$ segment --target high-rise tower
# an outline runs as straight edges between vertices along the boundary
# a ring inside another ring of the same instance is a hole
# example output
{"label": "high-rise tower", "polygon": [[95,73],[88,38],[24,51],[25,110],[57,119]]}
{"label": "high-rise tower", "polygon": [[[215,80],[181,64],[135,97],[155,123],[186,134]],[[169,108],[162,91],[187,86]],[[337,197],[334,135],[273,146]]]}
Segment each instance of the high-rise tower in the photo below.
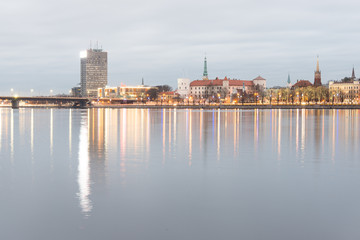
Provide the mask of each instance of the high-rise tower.
{"label": "high-rise tower", "polygon": [[205,56],[204,63],[204,69],[203,76],[203,80],[208,80],[207,64],[207,59]]}
{"label": "high-rise tower", "polygon": [[321,80],[321,71],[319,69],[319,57],[317,57],[317,64],[315,74],[314,81],[314,85],[315,87],[320,86],[322,85]]}
{"label": "high-rise tower", "polygon": [[98,88],[104,88],[107,84],[107,52],[105,52],[101,49],[94,49],[91,48],[80,53],[81,63],[81,94],[83,97],[87,96],[96,97],[97,95]]}

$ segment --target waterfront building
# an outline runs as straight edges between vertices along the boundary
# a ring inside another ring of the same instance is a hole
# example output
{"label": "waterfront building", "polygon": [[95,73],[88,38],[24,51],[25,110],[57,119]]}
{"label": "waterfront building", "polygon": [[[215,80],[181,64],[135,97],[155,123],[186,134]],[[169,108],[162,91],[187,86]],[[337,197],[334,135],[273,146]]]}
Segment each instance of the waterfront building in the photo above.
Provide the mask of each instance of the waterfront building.
{"label": "waterfront building", "polygon": [[330,81],[329,84],[329,91],[332,96],[338,99],[342,99],[340,101],[350,102],[354,101],[359,102],[360,92],[360,82],[359,80],[355,80],[351,82],[340,82]]}
{"label": "waterfront building", "polygon": [[126,86],[110,87],[98,88],[97,93],[97,97],[100,98],[119,98],[129,100],[140,100],[139,98],[145,99],[147,96],[146,92],[151,89],[158,89],[155,87],[140,85],[138,86]]}
{"label": "waterfront building", "polygon": [[173,101],[179,99],[180,94],[175,91],[169,91],[167,92],[160,92],[158,95],[158,100],[164,101],[166,102]]}
{"label": "waterfront building", "polygon": [[190,93],[190,79],[186,78],[178,78],[177,81],[178,81],[178,85],[177,92],[181,98],[186,98]]}
{"label": "waterfront building", "polygon": [[321,80],[321,71],[319,69],[319,57],[317,57],[317,61],[316,70],[314,76],[314,86],[317,87],[322,85]]}
{"label": "waterfront building", "polygon": [[207,64],[207,60],[205,56],[204,63],[204,68],[202,80],[198,80],[190,81],[189,79],[179,78],[177,91],[182,99],[188,97],[197,98],[206,98],[219,97],[224,98],[233,94],[241,94],[245,93],[250,94],[261,90],[266,89],[266,81],[263,77],[259,76],[252,80],[245,80],[231,79],[226,77],[222,79],[217,78],[213,79],[208,78]]}
{"label": "waterfront building", "polygon": [[[190,83],[190,95],[194,98],[207,98],[220,95],[221,98],[225,98],[226,96],[230,96],[231,94],[244,93],[251,94],[255,92],[255,90],[265,89],[266,87],[266,79],[259,76],[252,80],[244,80],[230,79],[226,77],[222,79],[217,78],[213,80],[195,80]],[[256,86],[259,86],[258,89],[256,89]]]}
{"label": "waterfront building", "polygon": [[87,96],[96,97],[99,88],[104,88],[107,84],[108,80],[107,79],[108,71],[107,52],[106,52],[99,48],[95,49],[91,48],[80,53],[81,63],[81,96]]}

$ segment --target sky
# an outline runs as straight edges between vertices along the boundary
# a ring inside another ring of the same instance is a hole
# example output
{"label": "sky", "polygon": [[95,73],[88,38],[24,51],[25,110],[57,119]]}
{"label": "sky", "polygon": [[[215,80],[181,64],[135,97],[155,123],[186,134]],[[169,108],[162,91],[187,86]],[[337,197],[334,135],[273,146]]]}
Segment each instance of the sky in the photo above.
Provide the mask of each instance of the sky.
{"label": "sky", "polygon": [[0,5],[0,94],[9,95],[11,90],[22,95],[30,94],[30,89],[34,90],[34,94],[46,95],[53,89],[53,94],[66,93],[80,82],[80,63],[79,52],[90,47],[90,41],[94,44],[98,42],[108,54],[108,85],[112,86],[141,84],[141,78],[148,85],[158,85],[167,84],[176,89],[178,78],[201,79],[203,71],[203,59],[207,56],[209,78],[223,77],[250,80],[260,75],[267,80],[267,86],[285,86],[289,73],[293,84],[300,78],[313,81],[317,55],[319,55],[323,83],[332,80],[338,80],[350,75],[353,66],[360,77],[360,13],[360,2],[347,0],[337,1],[332,0],[322,1],[304,0],[300,1],[278,0],[269,1],[245,0],[224,0],[218,1],[206,0],[167,0],[104,0],[100,1],[84,0],[1,0]]}

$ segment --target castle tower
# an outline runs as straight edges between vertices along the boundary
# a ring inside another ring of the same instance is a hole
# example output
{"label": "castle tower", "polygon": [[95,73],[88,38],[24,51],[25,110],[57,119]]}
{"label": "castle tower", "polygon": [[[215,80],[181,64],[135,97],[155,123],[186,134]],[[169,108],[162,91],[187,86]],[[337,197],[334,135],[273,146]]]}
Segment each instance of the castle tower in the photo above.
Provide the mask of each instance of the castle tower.
{"label": "castle tower", "polygon": [[314,82],[314,86],[317,87],[322,85],[321,80],[321,71],[319,69],[319,58],[317,55],[317,64],[315,73]]}
{"label": "castle tower", "polygon": [[204,63],[204,69],[203,76],[203,80],[208,80],[207,64],[207,60],[205,56]]}

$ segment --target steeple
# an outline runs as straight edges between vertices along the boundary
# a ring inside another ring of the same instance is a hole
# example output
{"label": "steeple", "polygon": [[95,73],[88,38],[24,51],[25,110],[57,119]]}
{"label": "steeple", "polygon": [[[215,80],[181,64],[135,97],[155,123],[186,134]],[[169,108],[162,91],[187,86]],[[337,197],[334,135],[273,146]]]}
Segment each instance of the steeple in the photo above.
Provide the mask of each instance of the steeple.
{"label": "steeple", "polygon": [[290,78],[290,74],[288,74],[288,78],[287,83],[290,84],[291,83]]}
{"label": "steeple", "polygon": [[321,72],[319,68],[319,56],[317,56],[317,62],[315,74],[314,79],[314,86],[317,87],[322,85],[321,80]]}
{"label": "steeple", "polygon": [[316,72],[320,72],[319,67],[319,55],[317,55],[317,59]]}
{"label": "steeple", "polygon": [[354,80],[357,78],[355,76],[354,65],[352,71],[352,75],[351,79]]}
{"label": "steeple", "polygon": [[207,64],[207,59],[205,55],[204,64],[204,69],[203,76],[203,80],[208,80]]}
{"label": "steeple", "polygon": [[142,78],[142,84],[140,85],[144,86],[144,78]]}

